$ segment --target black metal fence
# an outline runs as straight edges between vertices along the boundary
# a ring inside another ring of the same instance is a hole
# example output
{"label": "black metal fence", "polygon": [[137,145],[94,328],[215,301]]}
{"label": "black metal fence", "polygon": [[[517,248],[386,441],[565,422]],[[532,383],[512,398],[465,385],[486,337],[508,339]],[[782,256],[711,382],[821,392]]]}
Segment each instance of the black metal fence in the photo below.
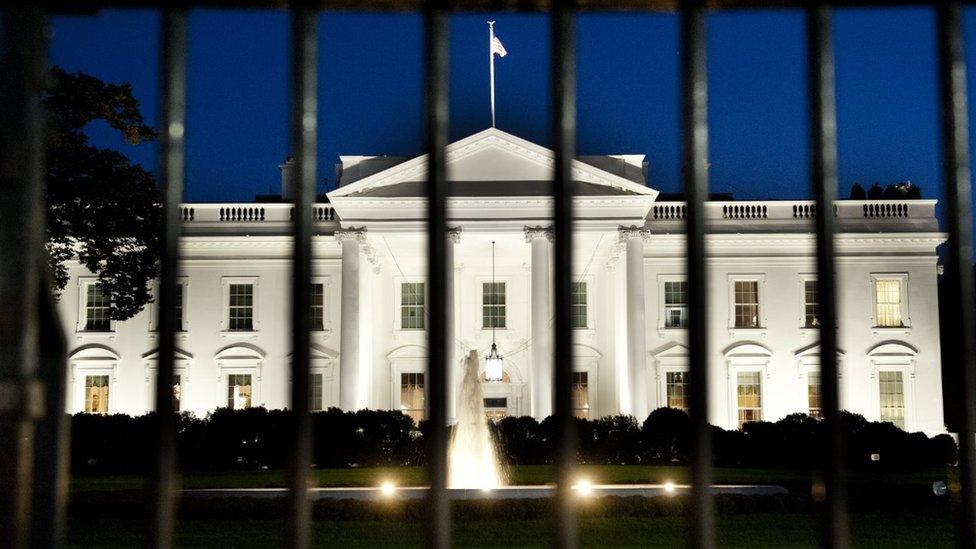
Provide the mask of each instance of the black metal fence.
{"label": "black metal fence", "polygon": [[[372,1],[232,2],[237,7],[280,7],[292,9],[293,139],[297,193],[295,198],[292,311],[294,357],[291,393],[295,432],[290,478],[289,545],[309,547],[311,518],[308,491],[311,443],[308,395],[312,214],[315,192],[317,84],[316,9],[337,8],[421,10],[425,18],[426,108],[430,297],[428,393],[433,449],[429,466],[428,545],[450,546],[450,507],[447,486],[447,362],[445,263],[447,183],[444,152],[448,137],[448,16],[451,9],[548,11],[551,15],[554,176],[555,413],[559,420],[556,507],[553,544],[563,548],[577,546],[577,526],[570,486],[575,454],[572,424],[570,290],[571,242],[573,221],[570,161],[574,158],[576,130],[575,14],[580,10],[611,9],[677,11],[681,19],[681,87],[684,187],[687,204],[691,416],[695,430],[689,546],[713,547],[715,524],[711,494],[711,443],[708,430],[705,235],[704,204],[708,195],[708,154],[706,28],[707,10],[779,6],[806,9],[811,135],[811,179],[816,199],[817,268],[822,319],[820,327],[824,416],[829,432],[814,493],[823,496],[823,545],[843,548],[848,542],[843,441],[838,408],[836,313],[832,203],[838,192],[831,15],[835,4],[883,5],[907,2],[883,2],[591,1]],[[44,277],[43,119],[41,97],[46,74],[47,12],[41,7],[12,7],[3,12],[3,57],[0,75],[0,381],[0,539],[13,547],[58,545],[64,532],[67,476],[67,420],[65,414],[65,344]],[[156,390],[159,447],[154,486],[153,543],[161,548],[173,545],[176,486],[175,425],[168,383],[174,372],[178,246],[181,228],[186,90],[187,8],[228,5],[224,2],[42,2],[49,11],[93,10],[113,6],[162,8],[162,108],[160,158],[164,204],[159,317],[159,360]],[[962,337],[944,351],[961,361],[960,497],[959,542],[962,547],[976,547],[976,430],[976,381],[974,343],[970,173],[961,2],[935,2],[938,15],[939,76],[949,247],[947,273],[955,296],[950,317],[959,319]]]}

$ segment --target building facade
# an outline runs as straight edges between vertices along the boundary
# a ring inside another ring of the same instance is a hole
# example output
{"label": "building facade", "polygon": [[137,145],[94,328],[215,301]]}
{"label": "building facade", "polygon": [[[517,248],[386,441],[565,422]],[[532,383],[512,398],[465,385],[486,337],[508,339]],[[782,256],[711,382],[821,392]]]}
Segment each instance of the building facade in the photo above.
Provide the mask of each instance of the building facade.
{"label": "building facade", "polygon": [[[581,157],[575,163],[575,263],[573,273],[551,273],[551,151],[496,129],[489,129],[449,145],[447,157],[450,186],[448,259],[452,348],[451,389],[456,393],[460,360],[471,348],[485,356],[494,341],[505,362],[502,380],[482,382],[487,414],[495,418],[511,415],[551,415],[552,339],[551,276],[573,277],[574,403],[577,415],[592,418],[626,412],[641,418],[658,406],[686,407],[688,352],[683,203],[663,200],[645,181],[646,168],[640,155]],[[425,157],[409,158],[341,156],[329,202],[315,205],[311,407],[400,409],[419,419],[424,416],[428,284],[426,274]],[[820,414],[818,307],[812,201],[714,201],[707,204],[709,371],[710,423],[732,429],[749,420],[775,420],[792,413]],[[203,415],[219,406],[287,408],[290,377],[290,204],[284,203],[185,204],[181,257],[181,306],[174,396],[180,409]],[[939,335],[936,247],[947,238],[938,228],[933,200],[843,201],[836,202],[841,404],[847,410],[928,434],[944,432]],[[142,414],[152,408],[156,366],[155,305],[123,323],[106,319],[107,302],[92,274],[76,264],[59,304],[71,344],[68,410],[74,412]],[[282,166],[283,195],[289,196],[289,164]]]}

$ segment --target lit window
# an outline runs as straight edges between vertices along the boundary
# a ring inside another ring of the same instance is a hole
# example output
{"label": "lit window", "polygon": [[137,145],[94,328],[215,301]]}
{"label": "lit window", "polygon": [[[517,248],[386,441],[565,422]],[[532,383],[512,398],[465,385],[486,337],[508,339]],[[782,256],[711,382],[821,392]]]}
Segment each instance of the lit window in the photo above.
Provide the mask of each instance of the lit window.
{"label": "lit window", "polygon": [[425,418],[425,400],[424,373],[401,373],[401,383],[400,402],[401,412],[413,419],[415,423],[419,425]]}
{"label": "lit window", "polygon": [[425,329],[425,292],[424,283],[415,282],[401,284],[400,312],[401,316],[401,329]]}
{"label": "lit window", "polygon": [[687,400],[687,372],[668,372],[666,375],[666,393],[667,407],[687,411],[688,407]]}
{"label": "lit window", "polygon": [[311,299],[311,329],[314,331],[324,331],[324,326],[325,311],[324,302],[324,285],[320,283],[312,284]]}
{"label": "lit window", "polygon": [[819,372],[809,372],[807,376],[808,398],[808,417],[819,420],[823,418],[821,384],[821,380]]}
{"label": "lit window", "polygon": [[903,327],[902,312],[902,291],[900,279],[875,279],[874,283],[875,289],[877,327]]}
{"label": "lit window", "polygon": [[583,419],[589,419],[588,380],[588,372],[573,372],[572,376],[572,393],[573,415],[578,418]]}
{"label": "lit window", "polygon": [[251,375],[247,374],[230,374],[228,377],[228,388],[227,407],[236,410],[246,409],[251,407],[252,399],[252,394]]}
{"label": "lit window", "polygon": [[100,414],[104,415],[108,413],[109,399],[109,375],[85,376],[85,413]]}
{"label": "lit window", "polygon": [[588,320],[587,315],[587,282],[572,282],[571,307],[571,324],[572,328],[588,328],[587,324]]}
{"label": "lit window", "polygon": [[488,397],[483,399],[485,412],[487,419],[493,422],[497,422],[504,418],[508,415],[507,398],[503,397]]}
{"label": "lit window", "polygon": [[901,371],[878,371],[880,403],[880,420],[883,422],[889,422],[902,429],[905,429],[905,410],[904,397],[903,376]]}
{"label": "lit window", "polygon": [[110,331],[111,327],[111,321],[109,316],[110,300],[108,296],[103,293],[101,284],[88,284],[86,292],[86,305],[85,309],[86,317],[85,329],[88,331]]}
{"label": "lit window", "polygon": [[687,283],[684,281],[666,281],[664,287],[664,308],[665,328],[683,328],[687,327],[687,316],[688,310],[687,295]]}
{"label": "lit window", "polygon": [[818,283],[814,280],[808,280],[804,282],[804,327],[809,328],[814,328],[820,326],[819,317],[819,302]]}
{"label": "lit window", "polygon": [[506,287],[504,282],[487,282],[482,284],[483,302],[483,328],[505,328],[506,324]]}
{"label": "lit window", "polygon": [[229,284],[229,327],[230,331],[252,331],[253,327],[254,289],[253,284],[235,284]]}
{"label": "lit window", "polygon": [[747,422],[762,421],[761,406],[761,374],[758,372],[740,372],[737,376],[738,425],[740,429]]}
{"label": "lit window", "polygon": [[321,411],[323,408],[323,374],[310,374],[309,388],[310,396],[310,402],[309,406],[311,411]]}
{"label": "lit window", "polygon": [[172,400],[173,410],[177,412],[181,410],[181,402],[182,390],[181,375],[174,375],[172,391]]}
{"label": "lit window", "polygon": [[734,281],[734,295],[735,303],[734,307],[735,323],[736,328],[760,328],[759,313],[759,294],[757,281]]}

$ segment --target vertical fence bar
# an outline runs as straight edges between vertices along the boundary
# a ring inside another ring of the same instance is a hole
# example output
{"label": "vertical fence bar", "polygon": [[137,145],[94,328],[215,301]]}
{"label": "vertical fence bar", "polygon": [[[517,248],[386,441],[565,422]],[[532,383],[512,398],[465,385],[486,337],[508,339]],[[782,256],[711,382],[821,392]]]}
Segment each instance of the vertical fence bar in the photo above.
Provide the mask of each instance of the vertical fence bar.
{"label": "vertical fence bar", "polygon": [[293,346],[291,397],[294,444],[291,464],[289,469],[290,509],[288,528],[290,545],[296,549],[310,546],[311,511],[308,490],[308,478],[311,465],[312,439],[309,384],[310,366],[311,300],[312,206],[315,200],[316,174],[317,96],[317,13],[303,5],[294,9],[292,17],[292,142],[295,153],[294,175],[295,203],[293,219],[294,225],[294,244],[292,274],[292,328]]}
{"label": "vertical fence bar", "polygon": [[821,382],[824,414],[823,425],[826,432],[826,443],[822,449],[822,478],[815,481],[813,499],[822,502],[822,542],[825,547],[845,548],[848,544],[842,418],[840,414],[837,351],[837,313],[834,235],[834,202],[837,197],[837,165],[834,66],[831,25],[832,8],[820,3],[812,3],[807,9],[808,79],[810,106],[811,181],[816,199],[817,271],[817,287],[819,302]]}
{"label": "vertical fence bar", "polygon": [[449,128],[449,56],[448,25],[445,3],[441,0],[427,0],[424,4],[425,48],[425,110],[428,163],[427,197],[428,205],[428,272],[430,286],[428,388],[427,400],[430,417],[431,443],[428,448],[428,475],[430,486],[428,496],[427,545],[436,548],[447,548],[450,544],[450,505],[447,489],[447,451],[448,447],[447,412],[447,361],[449,341],[445,317],[447,310],[446,275],[448,266],[445,261],[446,237],[446,205],[447,187],[445,153]]}
{"label": "vertical fence bar", "polygon": [[555,318],[553,399],[555,415],[558,423],[555,465],[556,483],[555,547],[572,548],[578,546],[578,537],[575,504],[572,491],[572,476],[576,459],[576,430],[572,407],[573,335],[571,324],[571,288],[573,268],[573,251],[572,236],[573,214],[572,162],[575,156],[576,116],[575,0],[555,0],[552,7],[551,22],[552,135],[554,155],[554,179],[552,192],[554,200],[554,247],[552,276]]}
{"label": "vertical fence bar", "polygon": [[962,25],[962,8],[960,2],[941,2],[938,6],[939,69],[943,151],[943,160],[949,234],[949,275],[954,298],[948,300],[953,310],[949,317],[958,319],[960,335],[945,352],[957,359],[961,366],[958,380],[960,401],[959,455],[961,490],[961,515],[959,519],[959,547],[976,547],[976,431],[976,354],[974,350],[976,339],[974,320],[974,289],[972,255],[971,171],[969,153],[968,116],[966,89],[966,71]]}
{"label": "vertical fence bar", "polygon": [[56,547],[63,544],[65,515],[68,485],[70,417],[66,413],[66,340],[59,319],[53,295],[44,288],[42,292],[42,310],[40,320],[38,377],[43,386],[44,417],[38,422],[35,442],[33,520],[31,526],[31,547]]}
{"label": "vertical fence bar", "polygon": [[175,333],[177,329],[177,292],[179,265],[179,242],[182,226],[180,211],[183,191],[184,168],[186,80],[186,12],[167,10],[162,15],[162,45],[161,56],[162,78],[162,108],[160,154],[160,172],[163,185],[163,235],[161,252],[158,319],[159,333],[158,363],[155,390],[155,403],[159,432],[154,494],[153,536],[152,545],[162,548],[171,547],[173,543],[176,481],[176,419],[174,414],[173,389],[175,350]]}
{"label": "vertical fence bar", "polygon": [[0,314],[0,464],[0,540],[12,548],[27,546],[33,493],[32,473],[34,460],[35,422],[43,408],[42,395],[37,380],[41,320],[44,264],[43,246],[45,237],[43,123],[41,98],[46,76],[47,18],[41,10],[33,8],[8,8],[4,11],[3,57],[0,67],[0,173],[0,258],[0,309],[7,314]]}
{"label": "vertical fence bar", "polygon": [[681,5],[681,59],[682,89],[681,93],[683,156],[683,184],[687,205],[687,273],[689,284],[689,355],[690,411],[693,425],[692,508],[688,542],[690,547],[709,548],[714,546],[714,510],[710,492],[712,472],[712,453],[708,417],[708,389],[709,383],[707,321],[707,278],[705,268],[705,238],[706,234],[705,203],[708,198],[707,159],[708,155],[706,36],[706,12],[701,0],[686,0]]}

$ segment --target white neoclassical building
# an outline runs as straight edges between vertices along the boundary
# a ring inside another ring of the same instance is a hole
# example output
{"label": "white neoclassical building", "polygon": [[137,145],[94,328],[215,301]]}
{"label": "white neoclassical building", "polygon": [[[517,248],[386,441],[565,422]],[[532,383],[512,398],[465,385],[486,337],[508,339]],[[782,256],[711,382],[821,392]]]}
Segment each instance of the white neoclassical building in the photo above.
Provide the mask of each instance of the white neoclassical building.
{"label": "white neoclassical building", "polygon": [[[422,418],[426,357],[425,157],[343,156],[336,168],[337,188],[315,210],[314,266],[313,407],[400,409]],[[620,413],[642,416],[661,406],[685,407],[688,358],[683,203],[663,200],[646,182],[643,155],[580,157],[573,167],[576,197],[575,261],[573,279],[574,373],[576,413],[592,418]],[[496,129],[488,129],[449,145],[447,156],[450,185],[448,254],[454,366],[468,349],[486,355],[494,339],[505,363],[503,380],[482,382],[489,416],[530,415],[541,418],[551,414],[551,199],[552,151]],[[717,201],[708,203],[710,422],[729,429],[753,419],[774,420],[794,412],[820,414],[818,299],[814,252],[813,205],[810,201]],[[282,203],[185,204],[180,285],[182,301],[174,394],[180,409],[202,414],[221,406],[287,407],[290,378],[290,204]],[[947,236],[938,229],[933,200],[837,201],[841,400],[847,410],[931,434],[944,431],[937,301],[937,247]],[[125,323],[105,320],[106,301],[92,275],[77,264],[59,305],[71,341],[68,408],[72,412],[143,414],[153,406],[157,339],[153,305]],[[287,163],[282,167],[283,195],[290,194]]]}

